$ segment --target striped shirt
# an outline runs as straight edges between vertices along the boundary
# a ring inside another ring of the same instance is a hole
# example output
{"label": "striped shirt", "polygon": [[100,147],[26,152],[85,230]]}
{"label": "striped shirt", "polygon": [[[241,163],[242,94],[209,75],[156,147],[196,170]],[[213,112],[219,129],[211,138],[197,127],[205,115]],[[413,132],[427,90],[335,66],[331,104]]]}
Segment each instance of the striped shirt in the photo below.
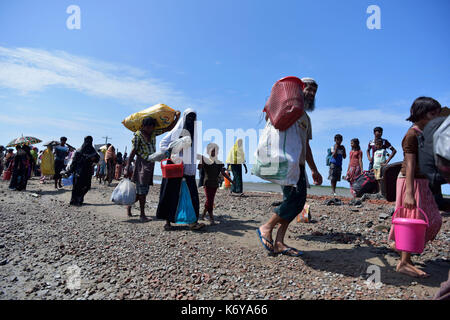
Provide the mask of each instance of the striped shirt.
{"label": "striped shirt", "polygon": [[156,152],[156,136],[161,134],[165,132],[162,130],[154,130],[151,135],[150,139],[151,140],[147,142],[144,137],[141,131],[137,131],[134,135],[132,142],[133,149],[134,149],[137,155],[146,160],[148,156]]}

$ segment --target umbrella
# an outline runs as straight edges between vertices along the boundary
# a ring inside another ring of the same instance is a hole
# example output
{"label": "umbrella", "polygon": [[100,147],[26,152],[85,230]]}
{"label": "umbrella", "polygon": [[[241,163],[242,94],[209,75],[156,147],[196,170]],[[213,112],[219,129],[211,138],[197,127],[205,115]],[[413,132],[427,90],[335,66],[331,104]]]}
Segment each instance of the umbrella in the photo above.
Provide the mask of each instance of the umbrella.
{"label": "umbrella", "polygon": [[43,141],[37,138],[28,136],[24,137],[23,138],[23,134],[22,137],[13,140],[6,146],[9,147],[15,147],[19,145],[31,145],[36,144],[41,142]]}

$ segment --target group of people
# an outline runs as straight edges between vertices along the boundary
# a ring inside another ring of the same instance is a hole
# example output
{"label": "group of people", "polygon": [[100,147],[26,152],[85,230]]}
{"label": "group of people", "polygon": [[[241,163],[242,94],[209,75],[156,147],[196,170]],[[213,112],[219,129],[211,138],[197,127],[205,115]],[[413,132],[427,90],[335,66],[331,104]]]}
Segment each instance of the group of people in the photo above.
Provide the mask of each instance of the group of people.
{"label": "group of people", "polygon": [[[380,126],[373,129],[374,139],[369,141],[366,153],[369,162],[368,171],[373,171],[376,180],[377,180],[379,184],[382,177],[382,168],[388,164],[397,152],[387,139],[382,139],[383,130]],[[329,174],[328,178],[331,182],[332,194],[336,196],[336,185],[341,179],[343,159],[346,159],[347,155],[345,147],[342,143],[344,137],[340,134],[336,134],[334,138],[335,145],[328,149],[327,164],[329,167]],[[363,153],[360,146],[360,142],[358,138],[353,138],[351,141],[351,150],[349,154],[349,162],[346,175],[343,178],[349,182],[351,191],[356,178],[362,174],[363,170]],[[388,154],[388,148],[392,152]]]}
{"label": "group of people", "polygon": [[[442,225],[442,218],[439,210],[430,188],[430,181],[419,171],[419,146],[418,137],[429,122],[440,116],[442,108],[438,101],[429,97],[419,97],[413,102],[408,119],[412,125],[403,138],[402,145],[404,156],[400,173],[396,182],[396,207],[398,218],[422,219],[419,208],[426,212],[429,223],[426,230],[425,243],[434,240]],[[301,251],[286,244],[284,240],[289,223],[301,212],[305,204],[306,196],[305,162],[310,167],[314,183],[319,186],[322,182],[322,177],[318,171],[308,142],[312,138],[311,131],[311,122],[307,113],[314,110],[314,100],[318,85],[312,78],[301,79],[305,85],[303,92],[305,113],[296,123],[304,133],[298,137],[302,144],[302,152],[300,160],[301,173],[296,187],[290,186],[282,186],[283,201],[274,208],[274,213],[268,221],[257,229],[257,233],[262,246],[272,255],[282,254],[292,256],[302,256]],[[376,177],[380,179],[380,169],[390,161],[396,153],[395,148],[386,140],[381,138],[383,130],[377,126],[374,130],[375,139],[368,144],[367,156],[370,163],[369,170],[374,170]],[[415,266],[411,258],[411,253],[397,249],[394,228],[392,224],[389,236],[390,246],[400,254],[400,259],[395,271],[415,277],[425,277],[430,276]],[[329,178],[332,182],[333,194],[335,194],[336,183],[340,178],[342,167],[342,159],[346,158],[345,148],[342,144],[342,135],[336,135],[329,162],[330,168]],[[352,183],[354,178],[360,174],[363,168],[361,152],[358,139],[352,139],[351,144],[350,161],[347,173],[347,180]],[[441,168],[442,174],[446,173],[446,181],[450,184],[449,167],[449,160]],[[273,239],[273,229],[279,225],[275,239]],[[387,155],[386,149],[391,149],[391,155]]]}
{"label": "group of people", "polygon": [[[173,122],[168,128],[158,129],[156,120],[150,117],[144,119],[140,130],[134,133],[132,141],[132,149],[129,158],[122,158],[119,152],[116,156],[114,147],[110,144],[104,151],[94,150],[92,137],[86,137],[81,148],[76,150],[67,166],[63,163],[69,151],[65,145],[66,138],[61,138],[61,144],[55,147],[54,160],[50,148],[42,154],[42,170],[46,161],[54,161],[55,188],[61,176],[74,174],[71,205],[81,205],[90,187],[95,165],[97,165],[97,178],[111,183],[113,177],[119,179],[121,174],[133,181],[136,187],[136,200],[140,206],[140,220],[144,222],[151,220],[145,213],[146,198],[153,180],[154,161],[148,160],[157,152],[156,143],[156,136],[165,134],[160,143],[159,148],[166,158],[172,159],[172,146],[178,140],[188,136],[189,147],[181,149],[179,156],[189,160],[183,162],[183,177],[163,177],[161,184],[156,217],[165,221],[164,230],[172,230],[180,210],[179,205],[183,190],[189,190],[189,204],[195,213],[195,220],[189,224],[192,230],[202,229],[206,225],[198,221],[208,214],[211,224],[215,224],[213,213],[215,195],[223,178],[230,180],[232,184],[232,193],[242,194],[242,165],[247,170],[242,140],[238,139],[228,154],[225,164],[217,158],[219,148],[217,144],[211,143],[207,145],[207,155],[197,155],[195,122],[199,117],[194,109],[187,109],[182,113],[177,111]],[[305,168],[306,163],[311,170],[314,185],[322,185],[322,176],[317,169],[310,145],[312,137],[312,124],[308,113],[315,110],[315,97],[319,86],[313,78],[303,78],[304,113],[293,125],[299,126],[298,137],[302,146],[299,163],[301,172],[296,186],[282,186],[283,201],[275,205],[272,217],[256,230],[261,244],[272,255],[302,256],[301,251],[285,243],[285,236],[289,225],[305,206],[307,194],[307,180]],[[421,96],[412,103],[409,120],[412,124],[402,142],[404,157],[400,173],[397,180],[397,191],[396,208],[401,209],[398,217],[421,218],[415,207],[422,208],[427,214],[429,222],[426,234],[426,242],[435,239],[443,220],[430,190],[428,180],[420,173],[418,165],[418,147],[417,136],[431,120],[439,116],[442,107],[435,99]],[[383,128],[377,127],[374,131],[374,139],[368,143],[367,156],[370,164],[368,170],[374,170],[375,176],[380,179],[380,168],[388,163],[396,155],[396,150],[386,139],[382,139]],[[29,164],[32,158],[29,146],[19,147],[14,159],[14,172],[10,187],[19,190],[31,170]],[[342,168],[342,160],[346,158],[346,150],[342,144],[343,138],[339,133],[335,138],[335,144],[331,149],[329,178],[335,195],[336,182],[340,180]],[[363,168],[363,155],[357,138],[351,140],[350,160],[345,178],[352,184]],[[412,276],[423,277],[428,275],[414,265],[409,252],[399,252],[400,260],[397,266],[397,271]],[[198,188],[195,180],[196,170],[200,170],[200,186],[204,188],[206,199],[201,218]],[[396,251],[394,225],[389,234],[392,249]],[[127,215],[132,217],[132,206],[127,206]],[[232,179],[226,169],[230,169],[233,174]],[[273,239],[273,231],[278,226],[276,235]],[[392,150],[388,156],[387,149]],[[168,159],[169,164],[175,163]]]}
{"label": "group of people", "polygon": [[127,152],[123,156],[121,152],[116,152],[115,147],[108,143],[105,147],[97,150],[100,156],[100,160],[96,167],[95,174],[97,180],[101,185],[102,181],[105,185],[107,182],[109,187],[114,179],[119,181],[124,173],[124,165],[127,160]]}

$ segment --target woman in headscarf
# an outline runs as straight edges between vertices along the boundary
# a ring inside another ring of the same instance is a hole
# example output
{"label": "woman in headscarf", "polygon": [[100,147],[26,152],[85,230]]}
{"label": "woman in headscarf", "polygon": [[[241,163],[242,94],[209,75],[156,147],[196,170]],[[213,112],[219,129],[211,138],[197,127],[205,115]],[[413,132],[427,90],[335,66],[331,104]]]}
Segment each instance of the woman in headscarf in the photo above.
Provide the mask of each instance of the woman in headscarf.
{"label": "woman in headscarf", "polygon": [[197,222],[199,215],[199,199],[198,190],[195,179],[196,169],[196,160],[197,156],[196,151],[196,137],[195,122],[197,118],[196,112],[192,109],[188,108],[183,112],[183,116],[174,128],[164,137],[160,143],[160,148],[162,152],[168,151],[170,143],[184,136],[189,135],[192,142],[190,147],[184,149],[180,152],[179,156],[183,158],[183,178],[163,178],[160,190],[160,198],[156,214],[157,218],[166,220],[165,230],[171,230],[171,223],[176,223],[180,194],[182,183],[186,183],[189,190],[190,198],[196,217],[196,221],[190,225],[192,230],[198,230],[205,226]]}
{"label": "woman in headscarf", "polygon": [[90,136],[86,136],[82,147],[76,151],[72,161],[66,173],[68,175],[73,174],[73,182],[72,197],[69,205],[81,206],[84,201],[84,197],[91,187],[91,182],[94,171],[93,169],[95,164],[99,162],[100,157],[92,145],[94,139]]}
{"label": "woman in headscarf", "polygon": [[15,156],[14,155],[12,176],[10,185],[10,189],[14,189],[18,191],[25,190],[27,185],[28,180],[31,174],[31,162],[32,157],[30,153],[30,148],[28,145],[16,146],[17,152]]}
{"label": "woman in headscarf", "polygon": [[55,174],[54,157],[53,151],[51,145],[47,145],[47,149],[42,153],[41,158],[41,177],[40,182],[42,185],[45,181],[46,177],[50,177],[49,179]]}
{"label": "woman in headscarf", "polygon": [[108,181],[108,186],[111,186],[112,181],[114,177],[116,162],[116,157],[115,150],[114,146],[111,145],[108,149],[105,155],[105,156],[107,175],[106,181]]}
{"label": "woman in headscarf", "polygon": [[219,146],[214,143],[209,143],[207,147],[207,153],[209,157],[202,156],[201,162],[199,165],[199,169],[203,169],[204,177],[202,183],[203,184],[206,197],[206,201],[202,217],[203,220],[207,212],[209,213],[210,222],[211,226],[215,224],[213,216],[214,200],[217,190],[219,186],[219,178],[220,174],[231,181],[231,179],[226,172],[224,165],[217,157]]}
{"label": "woman in headscarf", "polygon": [[228,168],[230,169],[230,166],[233,174],[233,184],[231,188],[231,193],[237,193],[243,196],[242,164],[245,169],[246,175],[248,171],[245,161],[245,154],[243,148],[243,141],[239,138],[235,143],[233,147],[229,152],[226,160]]}
{"label": "woman in headscarf", "polygon": [[17,151],[15,156],[11,161],[11,165],[12,175],[9,187],[9,189],[14,190],[21,191],[26,189],[29,171],[30,162],[30,158],[28,155],[29,151],[29,147],[25,145],[20,147],[20,145],[15,147]]}

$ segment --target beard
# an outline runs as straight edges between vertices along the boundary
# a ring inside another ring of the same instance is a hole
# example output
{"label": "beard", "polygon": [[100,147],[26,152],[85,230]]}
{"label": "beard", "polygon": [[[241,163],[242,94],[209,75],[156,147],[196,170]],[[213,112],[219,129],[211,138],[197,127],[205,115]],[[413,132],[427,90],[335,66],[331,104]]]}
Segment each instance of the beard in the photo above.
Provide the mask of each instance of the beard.
{"label": "beard", "polygon": [[307,111],[314,111],[315,107],[315,97],[312,98],[306,97],[304,99],[304,109]]}

